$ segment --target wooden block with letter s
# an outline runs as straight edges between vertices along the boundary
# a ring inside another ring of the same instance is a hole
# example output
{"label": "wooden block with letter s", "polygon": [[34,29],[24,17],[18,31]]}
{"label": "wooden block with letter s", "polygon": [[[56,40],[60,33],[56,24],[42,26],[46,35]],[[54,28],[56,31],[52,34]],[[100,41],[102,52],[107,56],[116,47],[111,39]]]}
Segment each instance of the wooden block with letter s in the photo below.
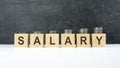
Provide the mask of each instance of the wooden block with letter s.
{"label": "wooden block with letter s", "polygon": [[19,34],[15,34],[14,37],[14,46],[20,48],[27,48],[28,46],[28,36],[30,36],[26,33],[17,33]]}

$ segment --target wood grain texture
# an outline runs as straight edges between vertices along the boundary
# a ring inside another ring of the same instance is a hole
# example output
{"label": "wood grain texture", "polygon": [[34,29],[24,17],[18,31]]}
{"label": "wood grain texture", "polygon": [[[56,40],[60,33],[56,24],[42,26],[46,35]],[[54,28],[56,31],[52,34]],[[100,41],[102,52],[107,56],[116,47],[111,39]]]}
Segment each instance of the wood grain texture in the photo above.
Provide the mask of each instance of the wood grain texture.
{"label": "wood grain texture", "polygon": [[[106,34],[92,34],[92,47],[105,47],[106,45]],[[96,37],[98,37],[100,39],[101,36],[100,45],[99,43]]]}
{"label": "wood grain texture", "polygon": [[58,48],[59,46],[59,34],[46,34],[46,48],[50,48],[48,47],[52,48],[50,47],[54,48]]}
{"label": "wood grain texture", "polygon": [[[90,34],[76,34],[76,42],[77,48],[82,47],[91,47],[90,40]],[[84,42],[82,42],[81,37],[85,37],[86,39],[86,41]]]}
{"label": "wood grain texture", "polygon": [[[44,44],[44,34],[30,34],[30,43],[29,47],[32,48],[30,47],[37,48],[43,48]],[[36,39],[37,39],[39,43],[34,44]]]}
{"label": "wood grain texture", "polygon": [[[64,48],[74,48],[75,46],[75,34],[61,34],[61,47]],[[67,40],[68,37],[71,42],[71,44],[69,43],[65,44],[65,43]]]}
{"label": "wood grain texture", "polygon": [[[28,46],[28,34],[15,34],[14,37],[14,46],[18,48],[27,48]],[[19,37],[23,37],[20,39],[24,41],[22,45],[18,44],[23,42],[19,40]]]}

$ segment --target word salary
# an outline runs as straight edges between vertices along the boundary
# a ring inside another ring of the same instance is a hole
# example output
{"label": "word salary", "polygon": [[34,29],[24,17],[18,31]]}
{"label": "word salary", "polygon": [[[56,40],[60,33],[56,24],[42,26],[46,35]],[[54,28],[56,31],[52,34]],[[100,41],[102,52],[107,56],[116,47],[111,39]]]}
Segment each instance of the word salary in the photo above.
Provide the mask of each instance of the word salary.
{"label": "word salary", "polygon": [[46,48],[49,47],[56,47],[60,48],[65,47],[73,47],[71,48],[78,47],[76,48],[83,47],[105,47],[106,45],[106,34],[104,33],[99,33],[87,34],[83,34],[77,33],[79,34],[72,34],[74,33],[70,34],[65,34],[67,33],[60,34],[54,33],[56,34],[48,34],[50,33],[46,34],[44,34],[40,33],[42,34],[33,33],[31,34],[23,33],[19,34],[21,33],[16,34],[18,33],[14,34],[14,43],[15,47],[24,47],[22,48],[31,47],[29,48],[33,47],[37,48],[42,47]]}

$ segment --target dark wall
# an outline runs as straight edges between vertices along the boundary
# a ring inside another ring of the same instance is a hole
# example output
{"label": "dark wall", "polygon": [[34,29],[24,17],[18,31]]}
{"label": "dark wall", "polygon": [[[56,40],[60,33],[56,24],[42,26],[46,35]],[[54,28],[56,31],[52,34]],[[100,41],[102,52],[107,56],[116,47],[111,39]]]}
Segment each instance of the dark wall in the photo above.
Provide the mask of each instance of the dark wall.
{"label": "dark wall", "polygon": [[72,29],[74,33],[75,32],[79,32],[77,31],[81,28],[89,28],[89,32],[92,33],[94,28],[94,27],[98,27],[101,26],[104,28],[104,32],[107,33],[107,43],[120,43],[120,21],[120,0],[0,0],[0,44],[4,44],[13,43],[13,39],[14,33],[19,32],[26,32],[30,33],[36,31],[41,31],[45,33],[49,31],[50,30],[56,30],[60,33],[64,31],[64,29]]}

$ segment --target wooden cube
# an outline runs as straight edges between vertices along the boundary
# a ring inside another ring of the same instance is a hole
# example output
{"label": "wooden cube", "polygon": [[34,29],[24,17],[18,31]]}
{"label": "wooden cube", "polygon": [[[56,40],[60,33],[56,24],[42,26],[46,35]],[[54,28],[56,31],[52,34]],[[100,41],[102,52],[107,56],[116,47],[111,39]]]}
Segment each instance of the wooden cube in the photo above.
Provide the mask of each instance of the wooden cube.
{"label": "wooden cube", "polygon": [[14,46],[20,48],[27,48],[28,46],[28,37],[29,35],[25,33],[23,34],[15,34],[14,37]]}
{"label": "wooden cube", "polygon": [[61,34],[61,46],[67,48],[74,48],[75,46],[75,35],[73,34]]}
{"label": "wooden cube", "polygon": [[46,48],[49,47],[53,47],[54,48],[59,46],[59,34],[46,34]]}
{"label": "wooden cube", "polygon": [[92,47],[105,47],[106,45],[106,34],[92,34]]}
{"label": "wooden cube", "polygon": [[44,34],[30,34],[30,43],[29,47],[38,48],[39,48],[43,47],[44,43],[43,40],[44,42]]}
{"label": "wooden cube", "polygon": [[90,42],[90,34],[76,34],[76,42],[77,48],[80,47],[91,47]]}

